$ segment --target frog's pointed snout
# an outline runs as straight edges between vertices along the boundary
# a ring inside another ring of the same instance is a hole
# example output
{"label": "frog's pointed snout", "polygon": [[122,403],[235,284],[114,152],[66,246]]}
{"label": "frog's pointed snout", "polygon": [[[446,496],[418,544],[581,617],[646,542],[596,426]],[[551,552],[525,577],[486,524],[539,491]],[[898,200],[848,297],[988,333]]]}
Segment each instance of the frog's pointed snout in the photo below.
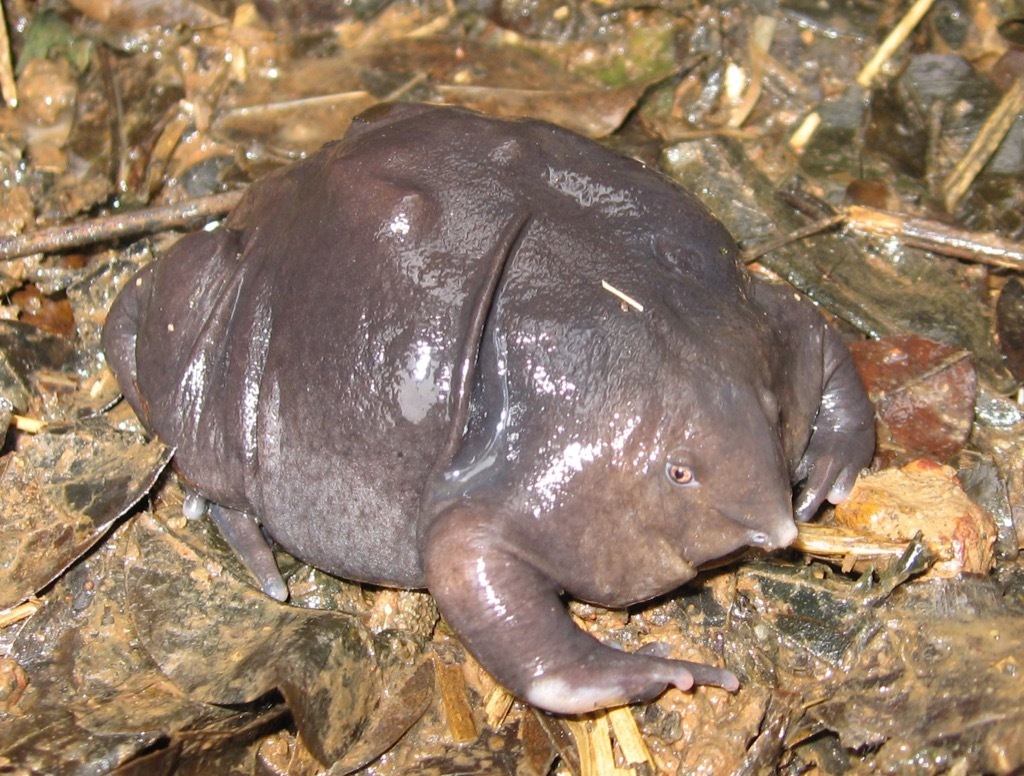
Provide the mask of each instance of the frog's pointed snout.
{"label": "frog's pointed snout", "polygon": [[750,545],[768,550],[781,549],[787,547],[797,538],[798,532],[796,524],[791,515],[787,515],[784,519],[775,520],[767,530],[756,530],[751,532]]}

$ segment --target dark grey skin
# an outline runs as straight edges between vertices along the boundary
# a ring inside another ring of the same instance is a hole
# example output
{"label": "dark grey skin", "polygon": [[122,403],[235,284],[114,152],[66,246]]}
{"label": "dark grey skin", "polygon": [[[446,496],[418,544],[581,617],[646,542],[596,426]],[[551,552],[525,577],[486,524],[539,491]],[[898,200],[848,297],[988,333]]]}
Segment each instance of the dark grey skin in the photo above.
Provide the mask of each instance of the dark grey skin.
{"label": "dark grey skin", "polygon": [[[791,291],[749,278],[727,231],[695,198],[655,172],[567,131],[536,121],[503,121],[460,109],[403,105],[380,107],[358,117],[344,139],[252,186],[220,229],[188,235],[164,258],[143,269],[114,303],[103,335],[106,354],[126,397],[150,430],[176,449],[176,464],[270,595],[282,600],[288,595],[260,529],[298,558],[343,578],[396,587],[429,588],[448,622],[485,667],[513,693],[547,710],[571,714],[653,697],[670,685],[712,684],[735,690],[738,679],[727,670],[607,647],[574,627],[559,595],[619,608],[671,591],[692,578],[701,565],[745,547],[784,548],[824,501],[841,501],[873,454],[873,413],[845,348],[817,311]],[[642,310],[602,288],[602,280],[634,299]]]}

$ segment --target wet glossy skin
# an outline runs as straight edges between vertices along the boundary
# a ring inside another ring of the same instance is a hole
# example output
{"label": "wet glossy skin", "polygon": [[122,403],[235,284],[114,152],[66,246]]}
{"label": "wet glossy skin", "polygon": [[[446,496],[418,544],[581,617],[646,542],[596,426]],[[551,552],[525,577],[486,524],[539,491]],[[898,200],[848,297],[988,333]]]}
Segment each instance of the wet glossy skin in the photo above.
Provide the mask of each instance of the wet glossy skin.
{"label": "wet glossy skin", "polygon": [[[553,711],[573,712],[653,697],[669,685],[738,685],[729,671],[604,647],[575,627],[558,598],[562,592],[604,605],[624,605],[670,591],[694,576],[697,566],[747,545],[782,547],[795,537],[792,485],[799,482],[796,518],[809,519],[823,501],[843,499],[874,447],[872,412],[844,347],[815,310],[789,290],[752,281],[738,264],[734,241],[693,197],[651,171],[564,130],[543,123],[499,121],[457,109],[405,105],[376,109],[358,119],[344,139],[254,185],[221,229],[189,235],[129,284],[110,312],[103,343],[126,397],[152,431],[176,448],[176,467],[213,507],[211,513],[272,596],[288,595],[258,526],[297,557],[345,578],[396,586],[430,588],[447,620],[487,669],[519,696]],[[639,302],[641,311],[602,289],[602,280]]]}

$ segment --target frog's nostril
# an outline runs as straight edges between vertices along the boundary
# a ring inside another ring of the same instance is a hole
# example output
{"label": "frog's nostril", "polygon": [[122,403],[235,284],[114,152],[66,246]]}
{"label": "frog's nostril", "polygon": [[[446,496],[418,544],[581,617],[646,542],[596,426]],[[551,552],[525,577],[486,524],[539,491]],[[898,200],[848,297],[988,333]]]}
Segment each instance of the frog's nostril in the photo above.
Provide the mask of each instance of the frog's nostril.
{"label": "frog's nostril", "polygon": [[797,526],[792,520],[787,520],[777,525],[772,532],[760,531],[751,531],[748,541],[750,546],[771,549],[783,548],[792,543],[797,538]]}
{"label": "frog's nostril", "polygon": [[758,547],[765,547],[769,546],[769,538],[767,534],[763,532],[753,532],[750,537],[749,542],[751,546]]}

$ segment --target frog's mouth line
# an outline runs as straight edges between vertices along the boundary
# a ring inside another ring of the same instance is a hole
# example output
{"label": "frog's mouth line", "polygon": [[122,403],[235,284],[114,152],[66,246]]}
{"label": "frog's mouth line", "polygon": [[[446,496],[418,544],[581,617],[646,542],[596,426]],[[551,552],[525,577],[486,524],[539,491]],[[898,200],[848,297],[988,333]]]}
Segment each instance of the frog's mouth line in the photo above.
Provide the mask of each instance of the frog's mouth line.
{"label": "frog's mouth line", "polygon": [[696,566],[698,573],[702,573],[729,565],[741,559],[748,557],[759,559],[764,558],[782,548],[778,548],[767,550],[761,547],[747,546],[742,546],[723,556],[708,560]]}

